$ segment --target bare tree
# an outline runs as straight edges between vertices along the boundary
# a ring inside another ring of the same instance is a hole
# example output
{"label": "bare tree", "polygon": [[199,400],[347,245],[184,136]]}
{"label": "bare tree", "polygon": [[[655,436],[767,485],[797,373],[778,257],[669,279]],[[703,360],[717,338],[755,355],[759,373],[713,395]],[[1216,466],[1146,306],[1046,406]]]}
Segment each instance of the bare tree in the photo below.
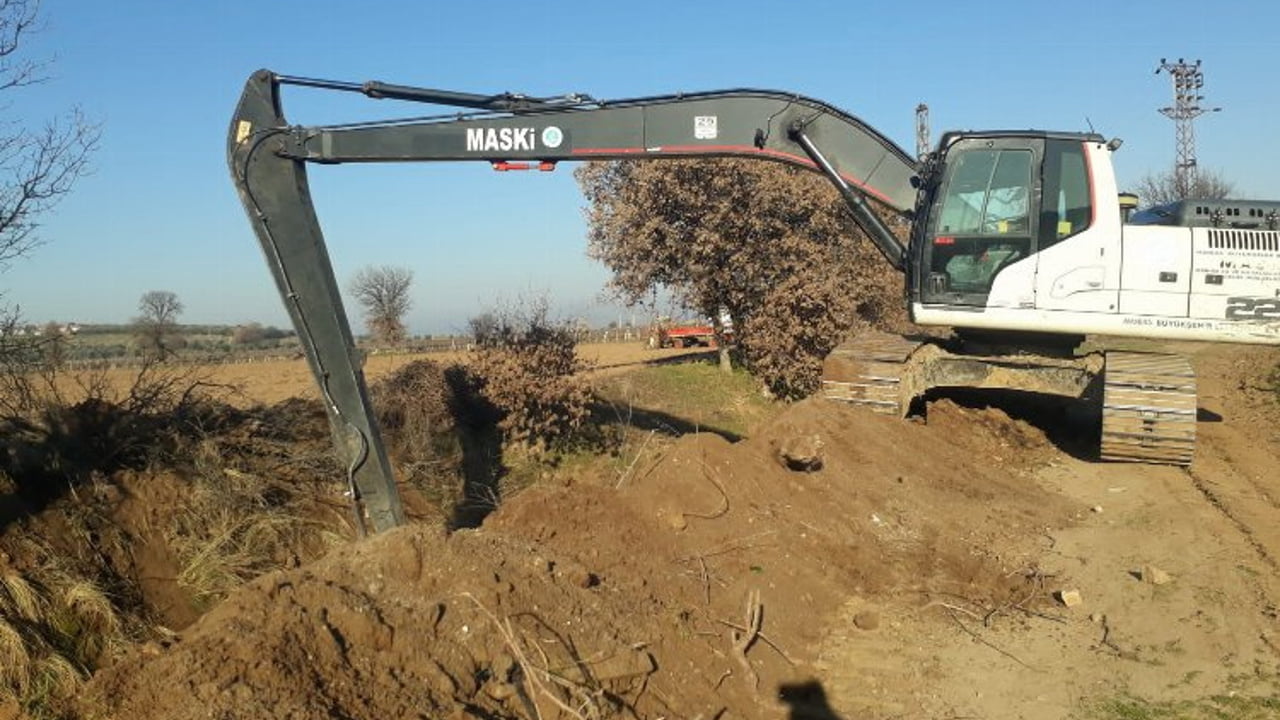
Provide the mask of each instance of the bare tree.
{"label": "bare tree", "polygon": [[488,311],[469,319],[468,324],[474,344],[483,345],[499,335],[499,329],[502,324],[498,314],[493,311]]}
{"label": "bare tree", "polygon": [[388,345],[396,345],[404,342],[406,335],[404,318],[412,304],[409,294],[413,273],[407,268],[391,266],[368,266],[360,270],[351,281],[350,290],[364,310],[366,325],[377,342]]}
{"label": "bare tree", "polygon": [[1234,193],[1234,184],[1227,180],[1219,173],[1203,171],[1197,172],[1193,182],[1186,188],[1180,187],[1176,174],[1172,170],[1161,173],[1148,174],[1138,182],[1135,191],[1143,208],[1175,202],[1184,199],[1226,199]]}
{"label": "bare tree", "polygon": [[[99,141],[99,128],[86,120],[78,110],[72,110],[66,116],[32,124],[22,119],[0,124],[0,271],[6,270],[11,261],[24,255],[39,244],[39,218],[52,209],[72,188],[75,182],[87,172],[89,160]],[[19,93],[24,87],[44,82],[47,63],[20,57],[29,37],[39,29],[40,0],[0,0],[0,93]],[[0,304],[0,326],[16,324],[17,308]],[[10,342],[0,342],[0,362],[21,349]],[[0,106],[9,109],[14,103],[4,102]]]}
{"label": "bare tree", "polygon": [[143,354],[163,360],[173,355],[181,345],[177,319],[185,308],[176,294],[171,291],[152,290],[143,294],[139,300],[138,309],[140,314],[134,321],[134,333]]}

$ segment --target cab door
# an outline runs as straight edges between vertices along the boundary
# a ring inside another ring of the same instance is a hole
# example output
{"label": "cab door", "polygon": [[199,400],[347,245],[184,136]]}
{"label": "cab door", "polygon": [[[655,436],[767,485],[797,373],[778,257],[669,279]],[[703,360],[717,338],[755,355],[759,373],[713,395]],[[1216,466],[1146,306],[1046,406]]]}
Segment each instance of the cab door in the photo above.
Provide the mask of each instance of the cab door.
{"label": "cab door", "polygon": [[1038,236],[1036,291],[1036,307],[1042,310],[1099,313],[1116,313],[1120,285],[1122,221],[1115,205],[1099,203],[1098,198],[1117,197],[1117,191],[1108,150],[1100,143],[1075,139],[1050,139],[1046,141],[1043,166],[1043,195]]}
{"label": "cab door", "polygon": [[[921,253],[921,300],[927,304],[986,307],[1029,307],[1034,301],[1034,260],[1040,178],[1039,167],[1043,140],[1028,138],[967,138],[956,141],[947,151],[944,174],[935,199]],[[1017,281],[996,283],[1004,275]]]}

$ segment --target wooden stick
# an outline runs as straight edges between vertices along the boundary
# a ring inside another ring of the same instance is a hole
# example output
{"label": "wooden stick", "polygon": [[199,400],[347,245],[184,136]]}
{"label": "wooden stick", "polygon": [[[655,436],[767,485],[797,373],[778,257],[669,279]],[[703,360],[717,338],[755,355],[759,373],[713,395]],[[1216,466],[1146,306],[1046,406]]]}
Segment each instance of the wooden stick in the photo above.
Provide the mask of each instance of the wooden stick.
{"label": "wooden stick", "polygon": [[758,690],[759,684],[759,677],[750,663],[747,654],[751,646],[759,636],[763,620],[763,605],[759,597],[759,591],[753,588],[747,596],[745,631],[740,632],[736,626],[731,629],[729,634],[733,649],[751,682],[753,690]]}

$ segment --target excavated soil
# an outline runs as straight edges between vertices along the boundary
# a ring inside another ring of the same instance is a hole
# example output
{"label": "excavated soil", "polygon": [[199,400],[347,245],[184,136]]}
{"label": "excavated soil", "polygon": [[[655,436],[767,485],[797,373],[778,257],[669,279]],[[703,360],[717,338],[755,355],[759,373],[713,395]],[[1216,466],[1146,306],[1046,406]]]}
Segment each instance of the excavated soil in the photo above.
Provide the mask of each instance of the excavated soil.
{"label": "excavated soil", "polygon": [[[1265,717],[1280,701],[1280,410],[1270,371],[1280,364],[1280,350],[1191,346],[1170,348],[1190,355],[1200,377],[1199,445],[1192,468],[1097,463],[1088,455],[1098,429],[1069,424],[1060,408],[1021,401],[1001,408],[976,405],[973,396],[931,401],[927,421],[900,421],[813,399],[791,406],[734,444],[712,433],[632,443],[621,461],[595,474],[567,468],[510,497],[477,528],[450,532],[427,511],[409,526],[332,550],[300,547],[292,568],[250,581],[204,615],[174,581],[177,563],[154,530],[192,501],[189,486],[173,474],[131,469],[80,491],[109,494],[110,522],[91,524],[90,548],[139,586],[141,609],[176,632],[139,645],[94,677],[77,702],[84,718],[772,718],[1110,718],[1144,716],[1099,710],[1118,697],[1184,704],[1159,717]],[[228,425],[238,434],[209,452],[237,452],[280,469],[268,481],[287,488],[326,468],[323,412],[296,400],[268,410],[280,416]],[[62,504],[5,531],[42,534],[68,554],[85,551],[73,537],[57,541]],[[317,512],[343,512],[343,499],[317,480],[310,501]],[[1219,709],[1252,696],[1264,698],[1253,715],[1198,712],[1211,696]],[[312,459],[300,467],[283,454],[288,447]],[[20,570],[24,557],[0,558]],[[17,711],[0,704],[0,719]]]}
{"label": "excavated soil", "polygon": [[[87,713],[129,718],[584,717],[777,717],[783,709],[821,705],[820,652],[833,630],[855,623],[859,633],[876,636],[888,607],[921,607],[945,598],[1046,609],[1052,601],[1033,565],[1047,529],[1065,526],[1082,507],[1042,488],[1032,472],[1054,450],[1039,430],[994,412],[935,402],[928,425],[906,423],[815,400],[797,404],[737,445],[711,434],[689,435],[613,476],[543,483],[507,500],[480,528],[447,534],[433,524],[416,524],[347,546],[310,565],[260,578],[235,593],[165,647],[151,645],[95,677],[83,705]],[[822,457],[820,470],[790,470],[780,455],[800,447]]]}

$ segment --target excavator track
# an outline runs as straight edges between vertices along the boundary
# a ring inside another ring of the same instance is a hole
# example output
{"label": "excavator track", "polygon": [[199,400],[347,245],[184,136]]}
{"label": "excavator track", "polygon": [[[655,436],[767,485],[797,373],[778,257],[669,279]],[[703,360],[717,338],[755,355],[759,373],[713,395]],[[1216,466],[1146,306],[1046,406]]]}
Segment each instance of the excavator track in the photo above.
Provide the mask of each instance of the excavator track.
{"label": "excavator track", "polygon": [[885,333],[865,333],[833,349],[824,364],[822,385],[824,398],[862,406],[878,413],[903,417],[909,409],[902,396],[901,382],[907,359],[924,343]]}
{"label": "excavator track", "polygon": [[1196,381],[1194,371],[1185,357],[1165,354],[1125,352],[1107,352],[1105,365],[1100,458],[1111,461],[1147,462],[1189,466],[1194,453],[1197,415]]}

